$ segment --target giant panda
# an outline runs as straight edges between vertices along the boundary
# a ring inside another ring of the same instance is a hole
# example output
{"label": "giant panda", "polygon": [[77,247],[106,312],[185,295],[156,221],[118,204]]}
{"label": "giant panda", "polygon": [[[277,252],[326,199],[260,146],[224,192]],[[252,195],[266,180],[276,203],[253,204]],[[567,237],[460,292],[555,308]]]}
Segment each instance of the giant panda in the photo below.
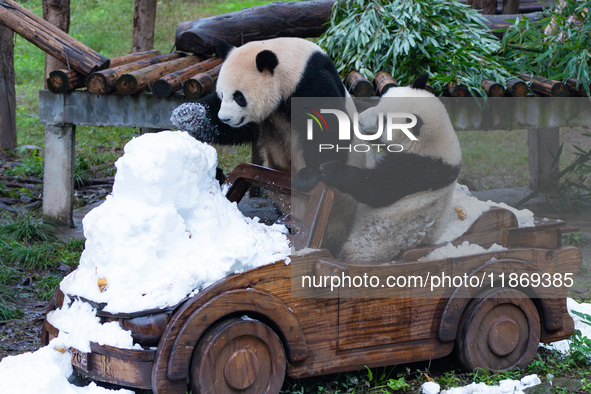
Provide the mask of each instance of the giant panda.
{"label": "giant panda", "polygon": [[[333,62],[319,46],[305,39],[285,37],[247,43],[237,48],[220,39],[216,52],[224,59],[216,85],[216,92],[199,101],[207,110],[199,116],[203,118],[200,124],[208,126],[189,130],[193,136],[202,141],[221,144],[233,144],[257,142],[264,166],[286,172],[305,170],[298,179],[309,184],[308,188],[317,182],[320,159],[305,149],[292,148],[291,99],[295,97],[350,97],[343,84]],[[347,161],[347,155],[337,152],[321,159]],[[292,140],[304,143],[302,130],[299,137]],[[299,153],[292,158],[292,152]]]}
{"label": "giant panda", "polygon": [[337,258],[350,262],[365,262],[375,260],[391,260],[406,249],[435,242],[442,232],[446,223],[461,162],[461,148],[454,129],[444,105],[432,94],[425,90],[429,74],[423,74],[409,87],[394,87],[389,89],[377,105],[359,114],[359,127],[369,133],[377,130],[379,119],[389,112],[415,114],[418,123],[410,130],[417,140],[412,140],[402,132],[393,133],[394,140],[381,142],[398,145],[404,149],[398,152],[385,152],[379,156],[373,168],[362,168],[335,161],[323,163],[320,168],[320,180],[348,194],[359,202],[351,230]]}
{"label": "giant panda", "polygon": [[[274,169],[292,173],[292,183],[297,190],[308,191],[318,183],[320,165],[326,161],[335,161],[363,166],[364,156],[335,151],[320,155],[306,147],[304,124],[291,124],[291,100],[295,97],[320,97],[343,98],[337,102],[342,111],[352,113],[355,108],[333,62],[319,46],[305,39],[286,37],[250,42],[236,48],[222,40],[218,43],[217,54],[224,59],[216,84],[216,91],[197,102],[199,114],[183,114],[184,123],[175,122],[178,127],[189,132],[198,140],[220,144],[235,144],[256,142],[253,147],[259,147],[264,166]],[[352,197],[337,192],[332,215],[324,239],[325,247],[337,254],[350,228],[356,204]],[[281,211],[298,210],[276,194],[272,194],[273,198]],[[331,143],[336,136],[328,133],[319,134],[316,143]],[[327,118],[328,125],[336,129],[337,119]],[[347,216],[340,214],[345,211],[352,213]]]}

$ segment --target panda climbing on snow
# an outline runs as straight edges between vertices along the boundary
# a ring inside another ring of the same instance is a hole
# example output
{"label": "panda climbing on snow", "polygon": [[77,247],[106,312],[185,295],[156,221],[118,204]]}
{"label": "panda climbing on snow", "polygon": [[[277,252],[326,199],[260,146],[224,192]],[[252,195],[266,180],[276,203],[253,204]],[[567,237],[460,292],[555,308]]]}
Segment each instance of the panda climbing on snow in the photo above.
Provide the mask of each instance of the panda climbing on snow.
{"label": "panda climbing on snow", "polygon": [[400,145],[403,149],[399,152],[386,152],[380,155],[373,168],[361,168],[334,161],[322,164],[320,168],[320,180],[350,195],[359,202],[351,231],[337,258],[351,262],[394,259],[402,250],[422,245],[434,243],[442,233],[451,207],[451,201],[461,162],[461,152],[460,145],[446,110],[440,100],[425,90],[428,74],[418,77],[411,87],[391,87],[383,96],[378,105],[359,114],[359,127],[367,133],[375,132],[387,113],[408,113],[416,116],[418,123],[411,131],[416,139],[409,138],[404,132],[393,133],[393,140],[380,142]]}

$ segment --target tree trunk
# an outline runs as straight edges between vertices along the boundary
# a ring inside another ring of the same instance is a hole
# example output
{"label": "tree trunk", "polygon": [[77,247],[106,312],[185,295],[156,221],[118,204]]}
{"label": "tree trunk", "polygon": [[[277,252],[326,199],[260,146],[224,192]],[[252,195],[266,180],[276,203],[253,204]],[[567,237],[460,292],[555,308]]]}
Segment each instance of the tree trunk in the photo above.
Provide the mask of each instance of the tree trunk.
{"label": "tree trunk", "polygon": [[155,20],[156,18],[157,0],[135,0],[133,20],[132,54],[133,52],[147,51],[153,49]]}
{"label": "tree trunk", "polygon": [[494,14],[496,13],[496,9],[497,1],[495,0],[472,0],[470,3],[471,8],[479,10],[481,10],[482,14]]}
{"label": "tree trunk", "polygon": [[[43,0],[42,4],[43,10],[43,18],[66,33],[69,31],[70,21],[70,0]],[[45,72],[45,80],[47,81],[51,72],[60,69],[68,69],[67,65],[63,63],[54,57],[46,53]]]}
{"label": "tree trunk", "polygon": [[12,30],[0,23],[0,149],[15,149],[17,144],[16,131],[16,107],[14,57],[14,47],[13,34]]}

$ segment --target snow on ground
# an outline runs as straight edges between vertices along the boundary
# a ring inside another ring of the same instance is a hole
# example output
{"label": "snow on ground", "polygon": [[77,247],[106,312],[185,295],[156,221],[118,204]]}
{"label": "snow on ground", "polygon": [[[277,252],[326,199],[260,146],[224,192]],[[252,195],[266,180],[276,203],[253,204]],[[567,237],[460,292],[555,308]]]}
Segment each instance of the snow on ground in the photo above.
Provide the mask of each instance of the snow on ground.
{"label": "snow on ground", "polygon": [[[112,193],[103,204],[91,211],[83,220],[86,245],[78,269],[64,279],[60,287],[65,294],[80,296],[98,303],[106,303],[104,310],[110,312],[131,312],[175,305],[195,289],[206,286],[228,275],[286,258],[290,252],[284,225],[268,226],[243,216],[234,204],[229,202],[222,193],[215,177],[217,158],[215,149],[191,137],[188,133],[169,131],[145,135],[134,139],[125,146],[124,155],[116,162],[117,172]],[[99,281],[105,286],[102,290]]]}

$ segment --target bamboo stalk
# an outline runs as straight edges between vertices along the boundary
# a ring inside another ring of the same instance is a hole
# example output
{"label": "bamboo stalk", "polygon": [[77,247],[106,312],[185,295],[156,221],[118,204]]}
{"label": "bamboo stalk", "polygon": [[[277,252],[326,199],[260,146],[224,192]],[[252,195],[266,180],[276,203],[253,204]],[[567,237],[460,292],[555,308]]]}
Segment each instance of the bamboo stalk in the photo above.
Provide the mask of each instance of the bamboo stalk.
{"label": "bamboo stalk", "polygon": [[197,99],[210,92],[212,92],[220,70],[222,66],[221,64],[205,72],[197,74],[191,78],[187,80],[183,86],[183,91],[186,97],[192,99]]}
{"label": "bamboo stalk", "polygon": [[169,74],[154,82],[152,89],[154,95],[159,98],[171,96],[176,91],[183,88],[184,83],[196,74],[203,73],[221,64],[222,59],[218,57],[214,58],[211,58],[199,63],[187,67]]}
{"label": "bamboo stalk", "polygon": [[380,71],[376,74],[374,82],[376,89],[377,94],[381,96],[390,88],[399,86],[397,82],[389,72]]}
{"label": "bamboo stalk", "polygon": [[28,10],[12,0],[2,0],[0,3],[0,20],[8,27],[36,46],[80,73],[86,75],[93,71],[102,67],[107,63],[108,59],[93,50]]}
{"label": "bamboo stalk", "polygon": [[502,85],[498,83],[491,80],[485,79],[483,79],[481,85],[484,90],[489,97],[500,97],[504,96],[505,92],[505,87]]}
{"label": "bamboo stalk", "polygon": [[512,78],[507,81],[507,95],[514,97],[526,97],[529,90],[527,84],[520,79]]}
{"label": "bamboo stalk", "polygon": [[369,97],[373,95],[373,87],[372,83],[363,76],[363,75],[356,71],[351,71],[346,78],[346,84],[348,87],[349,91],[353,96],[360,97]]}
{"label": "bamboo stalk", "polygon": [[155,81],[163,76],[191,65],[199,61],[199,57],[195,55],[177,59],[162,63],[156,64],[134,71],[121,75],[117,80],[115,86],[117,91],[121,94],[128,95],[138,93],[146,88],[150,88]]}
{"label": "bamboo stalk", "polygon": [[85,78],[79,73],[72,70],[60,69],[58,70],[51,71],[47,80],[47,86],[50,91],[56,94],[60,94],[69,91],[85,86]]}
{"label": "bamboo stalk", "polygon": [[534,93],[546,96],[555,97],[563,97],[568,95],[568,91],[565,85],[558,81],[549,80],[545,78],[537,76],[530,76],[530,74],[520,74],[519,78],[527,82],[531,81],[530,88]]}
{"label": "bamboo stalk", "polygon": [[107,68],[113,68],[117,67],[144,59],[161,55],[161,52],[157,50],[151,50],[149,51],[137,52],[112,58],[109,61]]}
{"label": "bamboo stalk", "polygon": [[176,59],[183,57],[185,53],[176,52],[172,53],[166,54],[147,58],[105,70],[92,73],[88,78],[86,83],[88,91],[93,94],[100,95],[109,93],[115,90],[116,81],[121,76],[127,73],[147,67],[151,65]]}

